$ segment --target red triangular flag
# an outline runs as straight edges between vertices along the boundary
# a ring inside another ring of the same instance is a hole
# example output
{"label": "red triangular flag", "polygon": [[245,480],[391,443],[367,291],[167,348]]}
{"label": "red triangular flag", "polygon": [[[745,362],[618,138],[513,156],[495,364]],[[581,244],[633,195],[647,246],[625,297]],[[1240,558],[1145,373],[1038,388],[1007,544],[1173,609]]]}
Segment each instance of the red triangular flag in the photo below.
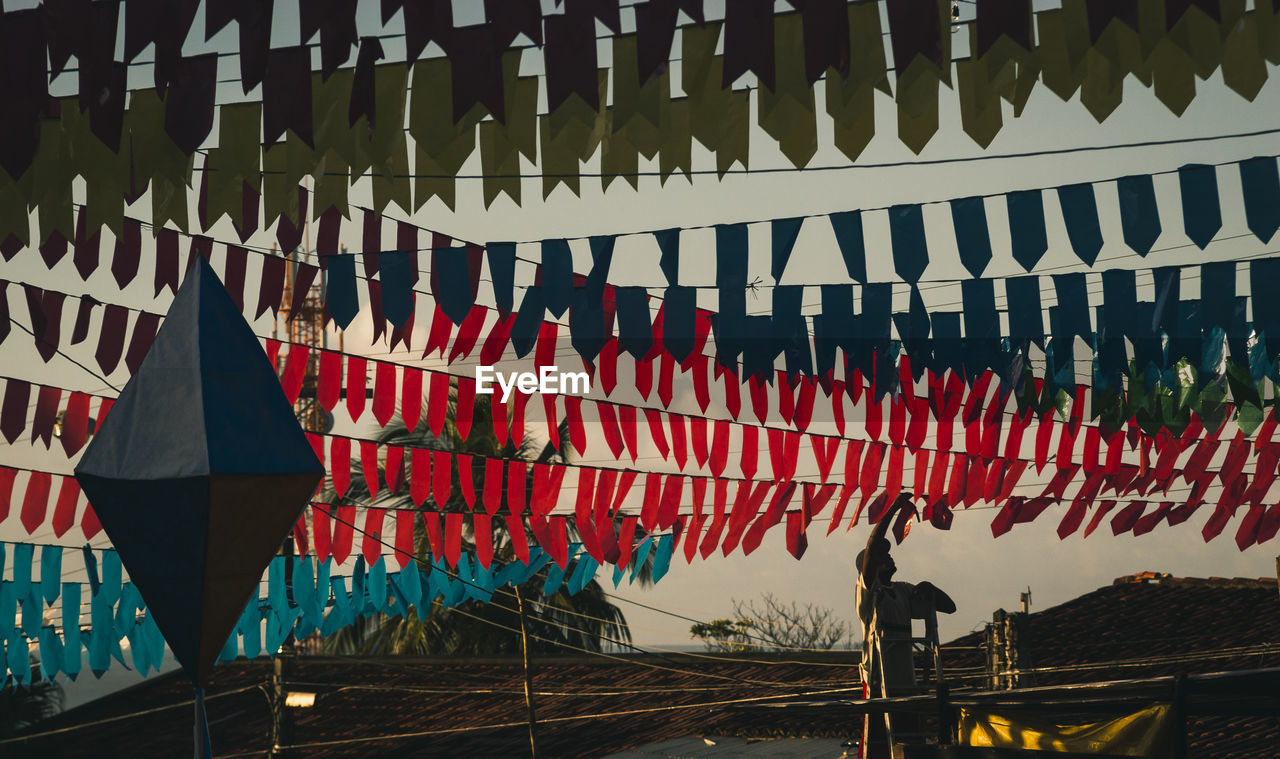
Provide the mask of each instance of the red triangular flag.
{"label": "red triangular flag", "polygon": [[344,497],[349,489],[351,478],[351,440],[343,437],[332,437],[330,443],[330,453],[329,460],[332,483],[336,497],[340,499]]}
{"label": "red triangular flag", "polygon": [[451,454],[447,451],[433,450],[431,468],[432,474],[432,497],[438,510],[444,510],[452,494],[452,477]]}

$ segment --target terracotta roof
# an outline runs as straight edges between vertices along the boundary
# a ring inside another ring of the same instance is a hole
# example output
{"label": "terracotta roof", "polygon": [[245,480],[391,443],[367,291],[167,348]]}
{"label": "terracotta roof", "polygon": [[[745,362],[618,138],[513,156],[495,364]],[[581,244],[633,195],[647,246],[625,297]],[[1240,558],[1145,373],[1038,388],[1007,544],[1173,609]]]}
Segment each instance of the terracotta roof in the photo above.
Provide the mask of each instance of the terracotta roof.
{"label": "terracotta roof", "polygon": [[[760,664],[727,657],[711,659],[688,656],[619,656],[620,661],[595,657],[538,659],[534,683],[540,756],[600,756],[680,736],[698,734],[848,738],[849,730],[841,724],[791,724],[787,719],[760,725],[754,715],[703,705],[715,702],[783,697],[805,691],[853,688],[857,680],[857,652],[837,652],[821,656],[754,656]],[[425,735],[399,740],[310,747],[299,753],[308,757],[518,756],[527,753],[528,739],[521,662],[509,659],[396,659],[364,660],[300,657],[294,661],[289,690],[319,693],[315,707],[289,710],[295,719],[295,746],[419,731]],[[173,756],[191,752],[191,706],[185,706],[17,744],[33,757]],[[270,717],[264,692],[255,686],[269,682],[271,662],[242,660],[217,669],[210,685],[207,706],[215,755],[264,750],[268,744]],[[189,701],[191,684],[177,674],[154,678],[128,690],[69,711],[38,726],[41,732]],[[565,720],[559,718],[621,712],[618,716]],[[506,723],[511,727],[477,730],[470,728]]]}
{"label": "terracotta roof", "polygon": [[[1056,606],[1029,614],[1028,660],[1020,663],[1025,685],[1052,685],[1103,680],[1249,669],[1280,666],[1280,592],[1275,578],[1179,578],[1159,573],[1148,572],[1117,578],[1113,583]],[[947,643],[946,664],[961,671],[984,666],[983,632],[976,632]]]}
{"label": "terracotta roof", "polygon": [[[1061,604],[1030,614],[1025,648],[1029,661],[1020,662],[1024,685],[1053,685],[1119,679],[1280,667],[1280,591],[1275,578],[1181,578],[1162,573],[1146,572],[1118,578],[1111,584]],[[1275,759],[1280,741],[1280,723],[1275,716],[1192,716],[1188,727],[1191,756]],[[982,632],[964,636],[946,645],[946,664],[960,671],[982,669],[985,657]]]}
{"label": "terracotta roof", "polygon": [[[753,709],[729,708],[721,702],[785,697],[796,692],[851,688],[857,679],[857,652],[834,652],[823,656],[755,655],[751,657],[645,656],[542,658],[535,663],[540,754],[547,756],[601,756],[687,736],[846,738],[857,721],[836,703],[825,707]],[[1280,596],[1274,579],[1182,578],[1142,572],[1030,616],[1025,677],[1042,686],[1185,673],[1189,674],[1280,666]],[[341,659],[306,656],[293,660],[289,690],[319,693],[315,707],[289,710],[296,722],[293,744],[307,746],[296,755],[332,757],[523,755],[528,744],[521,664],[512,659]],[[183,755],[191,749],[190,685],[177,674],[149,680],[131,689],[65,713],[39,726],[42,731],[137,715],[19,744],[2,746],[7,756],[127,757]],[[261,753],[267,746],[271,718],[261,685],[269,682],[271,662],[242,660],[218,669],[209,688],[208,712],[216,755]],[[1189,724],[1191,756],[1274,759],[1280,728],[1274,716],[1246,716],[1230,710],[1226,715],[1194,717]],[[980,673],[985,662],[981,632],[946,644],[946,665],[956,675]],[[313,745],[406,733],[419,734],[395,740]],[[825,702],[851,697],[847,692],[811,696]]]}

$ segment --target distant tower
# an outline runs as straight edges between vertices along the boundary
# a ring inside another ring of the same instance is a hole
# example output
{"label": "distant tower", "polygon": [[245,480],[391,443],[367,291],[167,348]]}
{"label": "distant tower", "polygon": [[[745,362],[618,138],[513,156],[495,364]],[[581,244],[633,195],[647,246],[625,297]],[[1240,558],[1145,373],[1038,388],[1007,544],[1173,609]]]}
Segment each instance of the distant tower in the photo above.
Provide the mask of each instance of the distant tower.
{"label": "distant tower", "polygon": [[[295,413],[303,429],[309,432],[326,433],[332,428],[332,416],[319,405],[317,397],[319,350],[328,347],[322,295],[325,278],[324,270],[315,280],[295,313],[293,307],[298,268],[300,263],[305,262],[310,248],[310,230],[308,220],[305,224],[302,247],[285,255],[288,262],[281,312],[285,333],[285,341],[309,346],[308,363],[295,408]],[[338,351],[342,350],[342,336],[338,335]],[[273,334],[279,335],[279,326],[273,329]],[[277,371],[284,370],[282,364]]]}

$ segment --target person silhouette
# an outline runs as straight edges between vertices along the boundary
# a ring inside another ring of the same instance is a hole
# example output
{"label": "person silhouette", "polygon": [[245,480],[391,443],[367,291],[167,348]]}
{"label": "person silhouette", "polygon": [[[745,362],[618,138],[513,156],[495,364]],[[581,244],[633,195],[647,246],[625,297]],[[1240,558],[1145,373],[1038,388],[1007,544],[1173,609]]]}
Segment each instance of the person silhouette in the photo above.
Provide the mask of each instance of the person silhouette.
{"label": "person silhouette", "polygon": [[[904,509],[914,509],[910,495],[901,494],[872,529],[865,548],[858,553],[855,561],[859,574],[856,589],[856,607],[863,630],[863,647],[861,669],[865,694],[869,697],[914,695],[916,686],[915,666],[912,642],[912,619],[926,619],[935,612],[954,613],[957,606],[947,594],[928,581],[915,584],[893,580],[898,568],[890,552],[891,545],[886,535],[898,512]],[[869,734],[874,730],[879,734],[884,722],[868,715],[864,722],[863,745],[866,752]],[[895,718],[895,725],[907,726],[912,720],[906,715]],[[874,641],[878,637],[880,652],[877,658]],[[864,757],[881,755],[874,753],[862,753]]]}

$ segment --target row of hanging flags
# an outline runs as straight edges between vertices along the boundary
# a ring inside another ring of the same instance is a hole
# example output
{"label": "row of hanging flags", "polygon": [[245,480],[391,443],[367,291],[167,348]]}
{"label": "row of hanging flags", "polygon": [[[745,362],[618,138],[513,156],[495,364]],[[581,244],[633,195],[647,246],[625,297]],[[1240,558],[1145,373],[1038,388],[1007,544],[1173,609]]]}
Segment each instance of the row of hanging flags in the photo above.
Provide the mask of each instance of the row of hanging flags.
{"label": "row of hanging flags", "polygon": [[[773,314],[747,316],[747,223],[717,225],[715,235],[717,311],[698,307],[697,285],[680,284],[681,229],[653,231],[661,270],[669,284],[658,297],[648,287],[607,284],[616,236],[588,239],[592,265],[586,276],[574,272],[570,242],[463,244],[403,222],[395,225],[395,250],[386,250],[388,220],[366,210],[361,255],[338,249],[342,217],[332,211],[320,217],[317,264],[295,263],[232,243],[223,245],[225,282],[238,306],[256,318],[280,309],[287,267],[295,266],[293,314],[323,270],[325,311],[339,327],[347,327],[361,309],[363,283],[377,341],[390,329],[392,346],[410,347],[418,294],[430,294],[435,301],[424,357],[436,351],[451,363],[479,351],[480,362],[494,365],[511,346],[517,359],[532,354],[535,366],[554,365],[557,345],[567,340],[607,395],[614,391],[619,353],[632,355],[638,391],[647,401],[655,385],[664,407],[671,402],[676,367],[690,376],[701,410],[709,407],[707,342],[713,343],[715,377],[727,376],[724,403],[736,418],[740,381],[747,381],[754,406],[772,383],[781,408],[795,403],[784,397],[816,379],[827,394],[840,367],[849,386],[869,384],[875,399],[898,391],[901,358],[909,363],[911,381],[952,372],[971,385],[990,371],[1025,405],[1071,398],[1083,376],[1093,383],[1095,415],[1114,428],[1136,415],[1154,435],[1153,420],[1185,424],[1185,415],[1147,411],[1154,385],[1176,389],[1195,410],[1203,391],[1226,376],[1242,422],[1251,431],[1262,419],[1257,383],[1278,376],[1272,343],[1280,330],[1280,314],[1265,290],[1280,268],[1278,257],[1158,267],[1148,273],[1127,269],[930,283],[922,279],[931,259],[919,204],[770,221]],[[97,326],[96,360],[103,373],[138,366],[160,322],[160,315],[21,283],[37,349],[47,362],[61,345],[83,344]],[[784,285],[786,267],[804,225],[829,224],[853,284]],[[1207,247],[1223,226],[1217,168],[1187,165],[1178,171],[1184,233],[1198,247]],[[1247,226],[1261,242],[1269,242],[1280,224],[1280,177],[1274,157],[1258,157],[1236,164]],[[1140,256],[1150,252],[1163,230],[1150,174],[1115,182],[1124,242]],[[1013,257],[1031,272],[1046,249],[1045,191],[1022,191],[1006,194]],[[1094,183],[1055,190],[1071,245],[1083,262],[1093,265],[1104,243]],[[971,273],[983,273],[993,254],[983,199],[950,200],[956,247]],[[868,279],[863,221],[871,213],[887,214],[894,267],[908,291]],[[128,286],[141,271],[141,223],[130,220],[116,242],[110,267],[117,286]],[[156,237],[154,271],[155,294],[176,288],[181,264],[179,233],[165,229]],[[958,287],[962,311],[926,308],[920,287]],[[99,267],[97,238],[75,246],[71,262],[85,279]],[[1033,343],[1045,353],[1044,387],[1034,390],[1024,381]],[[308,365],[305,347],[285,365],[285,387],[299,385]],[[245,284],[249,258],[261,263],[256,308],[246,302]],[[187,258],[213,256],[215,239],[191,235]],[[483,265],[487,262],[495,308],[476,304]],[[517,258],[536,267],[532,285],[514,284]],[[801,307],[806,287],[820,293],[820,312],[805,315]],[[39,252],[52,269],[70,252],[46,246]],[[1200,298],[1183,298],[1183,283],[1200,279]],[[784,389],[774,383],[775,364],[781,359],[788,379]],[[1090,348],[1092,361],[1077,360],[1077,337]],[[63,333],[64,311],[76,313],[69,337]],[[1041,293],[1052,290],[1057,304],[1045,308]],[[429,282],[418,280],[429,250]],[[1247,273],[1248,291],[1236,286],[1242,271]],[[1138,299],[1149,278],[1152,299]],[[7,318],[0,323],[0,340],[10,333]],[[520,254],[540,248],[540,260]],[[428,234],[431,248],[418,248]]]}
{"label": "row of hanging flags", "polygon": [[[397,571],[389,571],[386,557],[358,558],[347,576],[333,574],[334,559],[309,556],[273,559],[266,573],[264,594],[253,594],[221,652],[218,661],[275,654],[290,634],[301,640],[315,633],[327,638],[360,618],[377,614],[425,618],[435,610],[451,608],[465,601],[488,602],[496,591],[523,584],[545,568],[544,593],[549,597],[559,592],[575,596],[595,577],[600,566],[575,543],[569,546],[569,560],[563,566],[534,546],[527,561],[483,563],[465,552],[448,564],[443,557],[427,557],[424,569],[401,558]],[[76,680],[85,665],[98,678],[117,663],[144,676],[161,668],[166,643],[135,584],[123,579],[122,564],[116,550],[85,547],[76,552],[82,553],[86,582],[63,582],[63,560],[66,547],[25,543],[0,543],[0,574],[8,567],[11,579],[0,582],[0,682],[11,676],[19,687],[29,687],[34,674],[51,681],[61,673],[67,679]],[[637,547],[638,559],[629,576],[634,581],[638,567],[649,564],[654,582],[665,576],[674,547],[670,535],[647,539]],[[28,640],[38,649],[38,672],[33,674]],[[617,568],[612,581],[616,587],[624,577],[624,568]],[[292,562],[291,582],[286,580],[286,561]]]}
{"label": "row of hanging flags", "polygon": [[[196,11],[195,3],[142,3],[133,12],[105,4],[62,0],[4,14],[0,29],[9,76],[0,86],[9,113],[0,135],[0,239],[14,247],[122,229],[124,206],[151,190],[152,222],[189,230],[186,196],[201,152],[201,200],[213,220],[225,215],[251,232],[261,204],[266,226],[282,214],[297,222],[296,185],[309,174],[317,191],[317,213],[332,207],[346,214],[349,182],[368,173],[377,211],[393,202],[409,214],[435,196],[453,207],[456,178],[478,143],[487,204],[503,193],[521,201],[521,157],[539,165],[545,195],[561,184],[579,190],[581,164],[599,151],[602,183],[639,182],[641,156],[657,160],[661,178],[692,171],[692,140],[714,152],[719,173],[749,162],[752,89],[757,93],[756,121],[795,166],[807,166],[818,147],[814,83],[825,76],[825,103],[837,147],[853,160],[874,136],[875,90],[890,94],[893,71],[900,138],[917,153],[938,129],[939,84],[956,88],[964,130],[985,147],[1002,125],[1002,100],[1020,113],[1038,80],[1065,100],[1075,96],[1101,121],[1119,104],[1130,74],[1179,114],[1195,95],[1196,83],[1221,67],[1226,85],[1251,100],[1267,77],[1267,62],[1280,63],[1280,8],[1267,0],[1246,11],[1246,0],[1168,0],[1163,3],[1112,3],[1073,0],[1033,15],[1031,0],[977,2],[977,20],[968,26],[970,57],[951,63],[950,5],[943,0],[904,0],[887,4],[891,58],[885,51],[878,3],[821,0],[796,3],[799,13],[775,14],[771,0],[728,2],[724,21],[706,21],[698,0],[649,0],[635,5],[636,33],[621,35],[617,2],[568,2],[563,13],[541,18],[537,2],[489,5],[486,24],[454,28],[449,0],[403,3],[408,63],[387,63],[378,38],[356,39],[354,2],[323,2],[301,13],[302,46],[268,48],[272,3],[206,2],[205,29],[210,37],[234,20],[240,29],[240,76],[246,92],[261,86],[261,100],[215,105],[220,53],[185,56],[173,41],[185,39]],[[543,50],[547,112],[539,113],[541,77],[518,75],[525,46],[513,44],[521,33]],[[125,73],[137,54],[155,42],[154,86],[128,91]],[[51,99],[48,79],[62,74],[72,54],[78,59],[79,97]],[[674,94],[668,65],[679,11],[692,22],[681,27],[680,96]],[[88,223],[77,230],[70,191],[78,175],[88,187]],[[596,19],[611,30],[612,69],[597,69]],[[117,19],[125,12],[124,59],[115,61]],[[322,67],[312,72],[310,42],[318,33]],[[429,42],[436,42],[448,56],[418,60]],[[28,209],[40,209],[38,237],[30,236]],[[733,88],[746,72],[759,82],[755,88]],[[341,69],[358,45],[355,67]],[[217,121],[217,147],[206,148]]]}
{"label": "row of hanging flags", "polygon": [[[1189,163],[1174,171],[991,195],[715,226],[718,288],[746,287],[747,226],[768,225],[772,278],[780,285],[804,225],[826,224],[835,239],[849,280],[869,285],[864,226],[868,219],[888,218],[894,274],[903,282],[918,285],[934,260],[924,222],[926,209],[946,206],[954,239],[932,241],[933,249],[957,250],[960,263],[973,278],[981,278],[994,259],[989,209],[1004,206],[1011,258],[1026,272],[1034,272],[1048,251],[1050,221],[1060,217],[1073,253],[1091,268],[1106,244],[1099,200],[1120,218],[1120,243],[1139,257],[1147,257],[1164,232],[1155,178],[1175,174],[1184,235],[1203,251],[1222,230],[1223,173],[1229,207],[1239,196],[1249,232],[1266,244],[1280,227],[1280,185],[1275,156],[1259,156],[1221,166]],[[393,220],[369,209],[362,209],[362,271],[371,284],[376,273],[387,285],[372,288],[370,296],[395,326],[403,327],[413,308],[412,297],[424,252],[431,252],[432,292],[456,325],[462,323],[475,299],[482,250],[402,221],[395,223],[394,236],[386,232]],[[178,288],[181,233],[126,216],[115,235],[109,271],[119,288],[129,285],[139,275],[143,236],[148,227],[155,235],[154,293]],[[597,270],[585,281],[575,281],[567,240],[551,239],[525,244],[540,247],[543,266],[538,281],[554,317],[572,304],[575,282],[595,294],[607,276],[617,235],[604,235],[589,240]],[[354,258],[339,258],[344,215],[332,207],[318,216],[316,247],[322,267],[329,269],[331,313],[343,328],[359,309]],[[78,275],[85,281],[102,265],[102,235],[87,231],[91,208],[81,206],[72,238],[56,238],[38,247],[43,261],[50,270],[69,256]],[[487,246],[497,305],[504,314],[512,310],[515,243],[491,241]],[[658,266],[669,286],[680,286],[681,227],[627,235],[651,235],[660,254]],[[264,262],[256,317],[279,307],[285,279],[285,262],[268,258]],[[242,305],[249,248],[228,242],[225,283]],[[302,242],[302,229],[283,215],[277,222],[275,238],[281,250],[294,251]],[[189,234],[191,252],[210,256],[214,238]],[[299,186],[294,200],[300,217],[306,218],[311,193]],[[320,270],[307,263],[296,273],[300,284],[313,284]],[[23,246],[0,246],[0,257],[10,261]],[[202,213],[202,227],[208,229],[213,222]]]}
{"label": "row of hanging flags", "polygon": [[[328,472],[311,513],[294,527],[299,548],[343,562],[351,555],[356,529],[364,536],[360,552],[370,562],[380,553],[387,520],[396,522],[395,551],[411,555],[414,514],[419,512],[433,553],[455,562],[468,527],[478,560],[487,566],[493,554],[492,530],[500,525],[512,535],[516,556],[527,558],[526,522],[537,544],[562,563],[572,530],[596,562],[627,565],[637,538],[664,532],[685,541],[686,557],[756,550],[767,531],[786,520],[786,549],[799,559],[807,546],[807,529],[827,508],[828,535],[844,523],[851,530],[869,505],[868,520],[903,491],[928,504],[922,517],[945,529],[954,510],[984,501],[1002,507],[992,532],[1005,533],[1028,499],[1012,494],[1028,469],[1051,476],[1035,505],[1062,502],[1069,485],[1080,482],[1059,536],[1074,533],[1084,509],[1100,496],[1165,498],[1179,479],[1191,488],[1179,514],[1191,515],[1217,483],[1223,486],[1213,517],[1202,531],[1206,541],[1218,536],[1242,504],[1251,507],[1235,538],[1241,549],[1271,539],[1280,523],[1280,507],[1265,508],[1264,500],[1277,474],[1276,416],[1269,412],[1253,429],[1240,422],[1233,439],[1222,439],[1229,407],[1200,405],[1176,436],[1164,422],[1155,436],[1143,433],[1135,416],[1123,429],[1084,424],[1088,388],[1078,388],[1063,419],[1052,402],[1041,408],[1007,409],[1009,395],[989,373],[968,389],[956,374],[929,379],[928,394],[916,396],[906,361],[900,367],[902,393],[876,402],[867,387],[832,381],[832,414],[840,435],[806,433],[818,384],[805,381],[793,397],[784,374],[777,381],[792,403],[777,410],[795,430],[567,396],[546,395],[541,414],[549,439],[558,441],[561,420],[579,457],[588,453],[588,440],[603,440],[610,459],[635,464],[651,448],[678,470],[665,473],[604,466],[508,460],[448,450],[448,439],[464,440],[472,434],[473,379],[375,362],[372,415],[384,428],[398,411],[404,426],[432,432],[441,449],[415,448],[340,435],[307,433],[313,450]],[[47,526],[60,538],[78,521],[87,540],[101,529],[74,478],[44,471],[0,467],[0,523],[13,511],[15,491],[23,492],[15,516],[30,535]],[[112,400],[72,391],[63,407],[61,388],[37,385],[30,441],[50,447],[54,419],[62,419],[60,442],[68,458],[78,453],[95,403],[97,426],[111,409]],[[333,410],[344,388],[352,420],[365,418],[367,359],[347,355],[345,384],[339,354],[325,352],[318,396],[322,408]],[[0,407],[0,431],[12,446],[27,428],[32,386],[9,378]],[[518,393],[505,408],[494,398],[491,412],[497,442],[524,439],[528,396]],[[842,437],[847,395],[864,413],[867,440]],[[752,407],[762,425],[769,412],[765,395],[753,393]],[[452,399],[457,410],[453,429],[446,429],[443,412]],[[625,502],[633,491],[639,496],[639,512]],[[1112,523],[1117,534],[1133,528],[1122,520]],[[287,365],[308,347],[294,344]],[[1141,515],[1145,501],[1127,501]],[[758,458],[764,445],[769,472]],[[351,499],[368,504],[359,514]],[[741,451],[731,468],[729,450]],[[296,385],[285,394],[296,400]]]}

